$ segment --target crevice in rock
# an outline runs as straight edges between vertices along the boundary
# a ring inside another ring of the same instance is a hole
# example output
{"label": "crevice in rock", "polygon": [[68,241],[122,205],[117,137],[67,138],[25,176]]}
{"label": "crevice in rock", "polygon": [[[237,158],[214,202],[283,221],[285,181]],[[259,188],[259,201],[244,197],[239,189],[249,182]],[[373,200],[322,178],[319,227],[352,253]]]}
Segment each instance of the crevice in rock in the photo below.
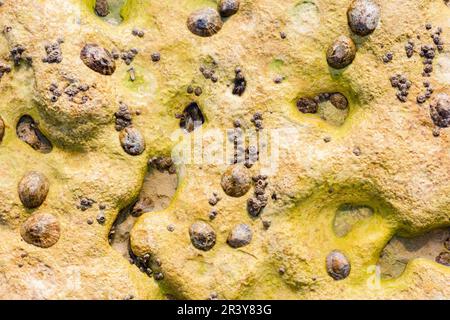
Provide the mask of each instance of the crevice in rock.
{"label": "crevice in rock", "polygon": [[425,258],[450,267],[450,227],[433,230],[424,234],[410,238],[395,236],[390,240],[381,252],[379,260],[377,264],[380,267],[381,279],[390,279],[399,277],[403,272],[410,261],[419,258]]}
{"label": "crevice in rock", "polygon": [[130,245],[130,233],[138,218],[145,213],[163,210],[168,207],[174,196],[177,188],[178,182],[175,167],[170,158],[161,157],[150,158],[148,171],[138,197],[128,206],[122,209],[116,219],[111,228],[108,239],[111,246],[132,264],[134,264],[143,272],[150,276],[155,275],[155,267],[151,265],[151,262],[148,257],[138,257],[133,254]]}
{"label": "crevice in rock", "polygon": [[26,143],[32,147],[33,149],[42,153],[50,153],[53,147],[51,143],[43,134],[39,129],[38,125],[31,116],[27,115],[23,115],[19,120],[16,129],[16,133],[18,138]]}

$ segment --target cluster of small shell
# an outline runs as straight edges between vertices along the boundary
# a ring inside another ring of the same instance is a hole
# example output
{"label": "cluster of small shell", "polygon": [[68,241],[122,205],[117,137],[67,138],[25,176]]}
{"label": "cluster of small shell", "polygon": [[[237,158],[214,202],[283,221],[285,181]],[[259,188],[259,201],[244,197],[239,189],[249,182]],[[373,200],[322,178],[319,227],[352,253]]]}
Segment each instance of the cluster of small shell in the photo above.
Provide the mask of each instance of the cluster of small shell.
{"label": "cluster of small shell", "polygon": [[198,10],[194,12],[188,17],[187,24],[188,29],[194,34],[198,36],[204,37],[208,37],[212,36],[220,31],[223,26],[223,22],[222,18],[226,18],[231,16],[238,12],[240,4],[240,0],[220,0],[218,6],[217,10],[212,8],[206,8]]}

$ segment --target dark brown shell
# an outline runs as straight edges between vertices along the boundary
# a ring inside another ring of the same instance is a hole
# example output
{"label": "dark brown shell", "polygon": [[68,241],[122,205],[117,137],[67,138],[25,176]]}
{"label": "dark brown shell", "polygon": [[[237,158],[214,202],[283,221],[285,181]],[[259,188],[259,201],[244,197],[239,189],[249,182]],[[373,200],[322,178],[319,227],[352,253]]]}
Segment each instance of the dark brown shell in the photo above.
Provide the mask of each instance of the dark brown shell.
{"label": "dark brown shell", "polygon": [[95,44],[86,44],[81,51],[80,56],[81,59],[87,67],[103,75],[111,75],[115,72],[116,66],[113,57],[110,52],[106,49]]}
{"label": "dark brown shell", "polygon": [[358,35],[362,36],[366,36],[370,34],[377,28],[380,18],[380,9],[378,5],[374,2],[370,0],[354,0],[350,5],[347,12],[348,23],[352,31]]}
{"label": "dark brown shell", "polygon": [[134,156],[139,155],[145,150],[145,141],[140,131],[133,127],[127,127],[120,132],[119,137],[121,145],[125,152],[129,154]]}
{"label": "dark brown shell", "polygon": [[194,34],[203,37],[209,37],[215,34],[221,30],[223,23],[219,14],[217,11],[211,8],[205,8],[194,12],[188,17],[187,24],[188,29]]}
{"label": "dark brown shell", "polygon": [[247,245],[251,243],[252,237],[252,231],[250,227],[248,225],[244,224],[237,224],[232,230],[229,234],[227,239],[227,243],[233,248],[239,248]]}
{"label": "dark brown shell", "polygon": [[0,116],[0,143],[1,143],[4,136],[5,128],[4,122],[2,118]]}
{"label": "dark brown shell", "polygon": [[48,193],[49,189],[49,182],[47,178],[42,174],[38,172],[33,171],[28,173],[23,177],[19,183],[18,188],[19,197],[24,206],[28,208],[36,208],[40,206],[44,201]]}
{"label": "dark brown shell", "polygon": [[251,187],[251,178],[247,168],[241,165],[232,165],[222,176],[221,185],[225,193],[230,196],[235,197],[240,197],[244,195],[248,192]]}
{"label": "dark brown shell", "polygon": [[25,115],[20,118],[16,128],[16,133],[19,139],[30,145],[33,149],[42,153],[47,153],[51,152],[52,148],[52,144],[42,133],[39,129],[37,125],[32,117],[28,115]]}
{"label": "dark brown shell", "polygon": [[101,17],[105,17],[110,13],[109,9],[108,2],[107,0],[96,0],[95,5],[95,11],[97,15]]}
{"label": "dark brown shell", "polygon": [[342,110],[346,110],[348,107],[348,101],[346,97],[343,94],[339,93],[332,93],[330,97],[330,102],[338,109]]}
{"label": "dark brown shell", "polygon": [[312,99],[308,98],[300,98],[297,102],[297,108],[300,112],[305,113],[316,113],[318,110],[318,106],[316,102]]}
{"label": "dark brown shell", "polygon": [[340,36],[331,44],[327,51],[327,61],[330,67],[337,69],[341,69],[344,68],[352,63],[355,57],[356,53],[356,47],[352,39],[345,36]]}
{"label": "dark brown shell", "polygon": [[334,250],[327,256],[326,261],[326,268],[329,275],[335,280],[341,280],[345,278],[349,275],[351,268],[350,262],[346,256],[341,252],[337,250]]}
{"label": "dark brown shell", "polygon": [[190,239],[194,247],[200,250],[207,251],[213,248],[216,242],[216,234],[212,227],[208,224],[202,221],[199,221],[192,224],[189,230]]}
{"label": "dark brown shell", "polygon": [[229,17],[237,13],[239,9],[240,5],[240,0],[220,0],[219,4],[218,5],[218,10],[221,16],[224,17]]}
{"label": "dark brown shell", "polygon": [[430,104],[430,111],[431,117],[435,125],[442,128],[450,127],[450,96],[444,93],[440,93],[434,100],[432,104]]}
{"label": "dark brown shell", "polygon": [[60,236],[60,226],[58,221],[56,217],[51,214],[47,213],[38,213],[28,218],[21,227],[20,233],[22,237],[27,243],[43,248],[47,248],[52,246],[59,240]]}

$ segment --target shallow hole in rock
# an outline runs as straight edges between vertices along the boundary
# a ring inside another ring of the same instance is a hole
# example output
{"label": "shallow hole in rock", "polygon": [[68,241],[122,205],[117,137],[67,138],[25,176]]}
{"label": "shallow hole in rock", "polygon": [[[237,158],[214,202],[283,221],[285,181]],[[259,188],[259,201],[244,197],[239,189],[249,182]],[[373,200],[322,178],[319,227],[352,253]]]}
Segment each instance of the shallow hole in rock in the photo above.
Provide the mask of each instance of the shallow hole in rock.
{"label": "shallow hole in rock", "polygon": [[39,129],[37,124],[32,117],[28,115],[25,115],[20,118],[16,128],[16,133],[19,139],[30,145],[33,149],[42,153],[47,153],[51,152],[52,148],[52,144],[42,133]]}
{"label": "shallow hole in rock", "polygon": [[425,258],[435,261],[444,265],[450,266],[450,228],[443,228],[441,229],[436,229],[422,235],[416,237],[410,238],[395,236],[391,239],[382,251],[377,265],[380,267],[381,279],[390,279],[399,277],[405,269],[409,261],[418,258]]}
{"label": "shallow hole in rock", "polygon": [[159,211],[168,207],[176,191],[178,183],[178,178],[173,165],[166,165],[171,163],[170,158],[155,158],[161,161],[149,161],[149,169],[144,181],[143,185],[137,200],[130,205],[121,210],[112,226],[109,235],[109,244],[126,259],[137,266],[145,273],[146,269],[141,260],[132,253],[130,246],[130,233],[138,218],[144,213],[149,212]]}
{"label": "shallow hole in rock", "polygon": [[193,131],[202,125],[205,121],[205,119],[202,112],[200,108],[196,102],[192,102],[184,109],[183,113],[180,117],[180,127],[188,132],[192,132]]}
{"label": "shallow hole in rock", "polygon": [[124,19],[121,13],[124,6],[128,0],[94,0],[94,13],[102,19],[107,22],[113,25],[119,25]]}
{"label": "shallow hole in rock", "polygon": [[337,210],[334,218],[333,225],[333,229],[335,233],[338,237],[343,237],[349,233],[352,229],[355,224],[364,219],[366,219],[372,216],[374,212],[373,208],[363,205],[347,204],[342,204]]}

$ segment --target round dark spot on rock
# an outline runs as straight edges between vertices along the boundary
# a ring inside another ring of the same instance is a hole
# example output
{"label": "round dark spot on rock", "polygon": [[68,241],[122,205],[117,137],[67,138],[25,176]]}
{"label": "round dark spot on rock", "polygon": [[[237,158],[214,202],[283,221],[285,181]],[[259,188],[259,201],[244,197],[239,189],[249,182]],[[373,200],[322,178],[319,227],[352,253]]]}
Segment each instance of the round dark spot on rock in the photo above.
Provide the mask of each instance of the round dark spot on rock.
{"label": "round dark spot on rock", "polygon": [[344,110],[348,108],[348,101],[346,97],[343,94],[339,93],[334,93],[329,97],[330,101],[337,109]]}
{"label": "round dark spot on rock", "polygon": [[190,31],[194,34],[203,37],[208,37],[213,35],[220,31],[223,25],[223,23],[219,14],[217,11],[211,8],[205,8],[194,12],[190,15],[187,21],[187,26]]}
{"label": "round dark spot on rock", "polygon": [[252,233],[251,229],[248,225],[244,224],[237,224],[239,225],[235,226],[229,234],[227,239],[227,243],[233,248],[239,248],[247,245],[251,242],[252,238]]}
{"label": "round dark spot on rock", "polygon": [[334,250],[327,256],[326,261],[326,268],[329,275],[335,280],[341,280],[345,278],[349,275],[351,268],[350,262],[344,254],[338,250]]}
{"label": "round dark spot on rock", "polygon": [[300,98],[297,102],[296,104],[299,111],[303,113],[316,113],[318,110],[318,105],[313,99],[307,98]]}
{"label": "round dark spot on rock", "polygon": [[352,31],[358,35],[362,36],[366,36],[370,34],[377,28],[380,18],[380,9],[378,5],[374,2],[370,0],[354,0],[350,5],[347,12],[348,23]]}
{"label": "round dark spot on rock", "polygon": [[352,39],[345,36],[340,36],[331,44],[327,51],[327,61],[329,66],[336,69],[340,69],[344,68],[352,63],[355,57],[356,53],[356,47]]}
{"label": "round dark spot on rock", "polygon": [[119,137],[121,145],[125,152],[129,154],[134,156],[139,155],[145,150],[145,142],[144,138],[139,130],[133,127],[127,127],[120,132]]}
{"label": "round dark spot on rock", "polygon": [[218,5],[218,10],[221,16],[224,17],[229,17],[237,13],[239,9],[240,4],[240,0],[220,0],[220,1]]}
{"label": "round dark spot on rock", "polygon": [[95,44],[86,44],[81,51],[80,56],[81,59],[86,66],[98,73],[105,75],[112,75],[116,68],[115,60],[111,54],[108,50],[99,46]]}
{"label": "round dark spot on rock", "polygon": [[251,178],[249,173],[247,169],[243,166],[238,164],[232,166],[226,170],[222,177],[221,181],[221,185],[224,191],[228,196],[235,197],[240,197],[244,195],[248,192],[251,187]]}
{"label": "round dark spot on rock", "polygon": [[24,206],[28,208],[36,208],[40,206],[45,200],[49,190],[49,182],[47,178],[42,174],[38,172],[32,171],[24,176],[19,183],[18,188],[19,197]]}
{"label": "round dark spot on rock", "polygon": [[199,220],[190,226],[189,233],[192,245],[199,250],[207,251],[211,249],[215,245],[216,241],[216,234],[212,227],[208,224]]}
{"label": "round dark spot on rock", "polygon": [[21,236],[27,243],[43,248],[47,248],[52,246],[59,240],[60,236],[60,226],[58,221],[56,217],[51,214],[47,213],[38,213],[28,218],[21,227],[20,232]]}

